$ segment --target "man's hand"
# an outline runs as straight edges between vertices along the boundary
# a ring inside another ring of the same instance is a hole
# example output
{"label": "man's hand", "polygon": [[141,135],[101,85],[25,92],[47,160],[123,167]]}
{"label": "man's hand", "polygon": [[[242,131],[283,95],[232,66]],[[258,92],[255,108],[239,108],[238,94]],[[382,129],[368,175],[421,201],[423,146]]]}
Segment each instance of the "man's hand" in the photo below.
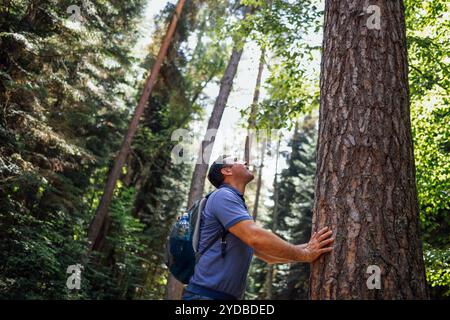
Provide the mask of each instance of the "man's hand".
{"label": "man's hand", "polygon": [[309,241],[306,245],[301,245],[306,259],[305,260],[310,263],[314,262],[318,257],[324,253],[331,252],[333,249],[331,245],[334,242],[335,238],[331,236],[333,232],[326,227],[316,232],[314,232]]}

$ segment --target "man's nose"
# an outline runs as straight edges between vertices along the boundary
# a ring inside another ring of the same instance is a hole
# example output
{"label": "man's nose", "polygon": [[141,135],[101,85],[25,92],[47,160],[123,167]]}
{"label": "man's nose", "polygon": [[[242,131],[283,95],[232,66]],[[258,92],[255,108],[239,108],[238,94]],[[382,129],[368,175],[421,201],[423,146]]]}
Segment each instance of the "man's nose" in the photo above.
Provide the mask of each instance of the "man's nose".
{"label": "man's nose", "polygon": [[239,162],[249,170],[251,169],[249,164],[248,161],[241,161]]}

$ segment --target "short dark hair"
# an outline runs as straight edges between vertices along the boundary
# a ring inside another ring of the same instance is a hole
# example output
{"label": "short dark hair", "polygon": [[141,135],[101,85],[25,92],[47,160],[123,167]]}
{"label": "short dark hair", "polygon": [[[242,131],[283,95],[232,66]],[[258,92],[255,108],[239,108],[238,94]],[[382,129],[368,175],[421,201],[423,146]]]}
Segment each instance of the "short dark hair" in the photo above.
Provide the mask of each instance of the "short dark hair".
{"label": "short dark hair", "polygon": [[230,157],[230,155],[222,155],[217,158],[211,165],[208,174],[208,180],[217,188],[219,188],[222,184],[224,180],[224,176],[221,172],[221,170],[224,166],[223,160],[228,157]]}

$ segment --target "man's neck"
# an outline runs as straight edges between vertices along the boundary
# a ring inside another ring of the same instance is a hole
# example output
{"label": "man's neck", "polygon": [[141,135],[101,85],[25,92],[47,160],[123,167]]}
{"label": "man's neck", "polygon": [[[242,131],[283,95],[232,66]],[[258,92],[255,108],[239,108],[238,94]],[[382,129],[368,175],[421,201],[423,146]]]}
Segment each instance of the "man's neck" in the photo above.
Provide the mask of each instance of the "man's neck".
{"label": "man's neck", "polygon": [[233,187],[239,191],[242,195],[244,195],[246,184],[242,183],[234,182],[224,182],[227,184]]}

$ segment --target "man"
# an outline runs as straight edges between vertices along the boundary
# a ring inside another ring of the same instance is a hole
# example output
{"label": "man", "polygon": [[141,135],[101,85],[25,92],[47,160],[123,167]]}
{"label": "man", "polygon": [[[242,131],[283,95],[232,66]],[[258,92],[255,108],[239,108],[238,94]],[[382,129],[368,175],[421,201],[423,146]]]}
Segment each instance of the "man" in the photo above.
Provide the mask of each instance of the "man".
{"label": "man", "polygon": [[[321,255],[332,250],[331,244],[333,243],[332,231],[325,228],[313,234],[309,242],[305,244],[295,245],[288,243],[273,233],[258,226],[248,212],[243,195],[247,184],[254,178],[245,161],[237,161],[237,158],[229,156],[220,156],[209,168],[208,179],[217,189],[209,196],[202,214],[200,229],[199,252],[204,251],[196,264],[194,274],[191,278],[183,296],[184,300],[224,300],[242,299],[245,290],[247,275],[253,254],[269,264],[278,263],[305,262],[311,263]],[[220,241],[224,234],[224,241]]]}

